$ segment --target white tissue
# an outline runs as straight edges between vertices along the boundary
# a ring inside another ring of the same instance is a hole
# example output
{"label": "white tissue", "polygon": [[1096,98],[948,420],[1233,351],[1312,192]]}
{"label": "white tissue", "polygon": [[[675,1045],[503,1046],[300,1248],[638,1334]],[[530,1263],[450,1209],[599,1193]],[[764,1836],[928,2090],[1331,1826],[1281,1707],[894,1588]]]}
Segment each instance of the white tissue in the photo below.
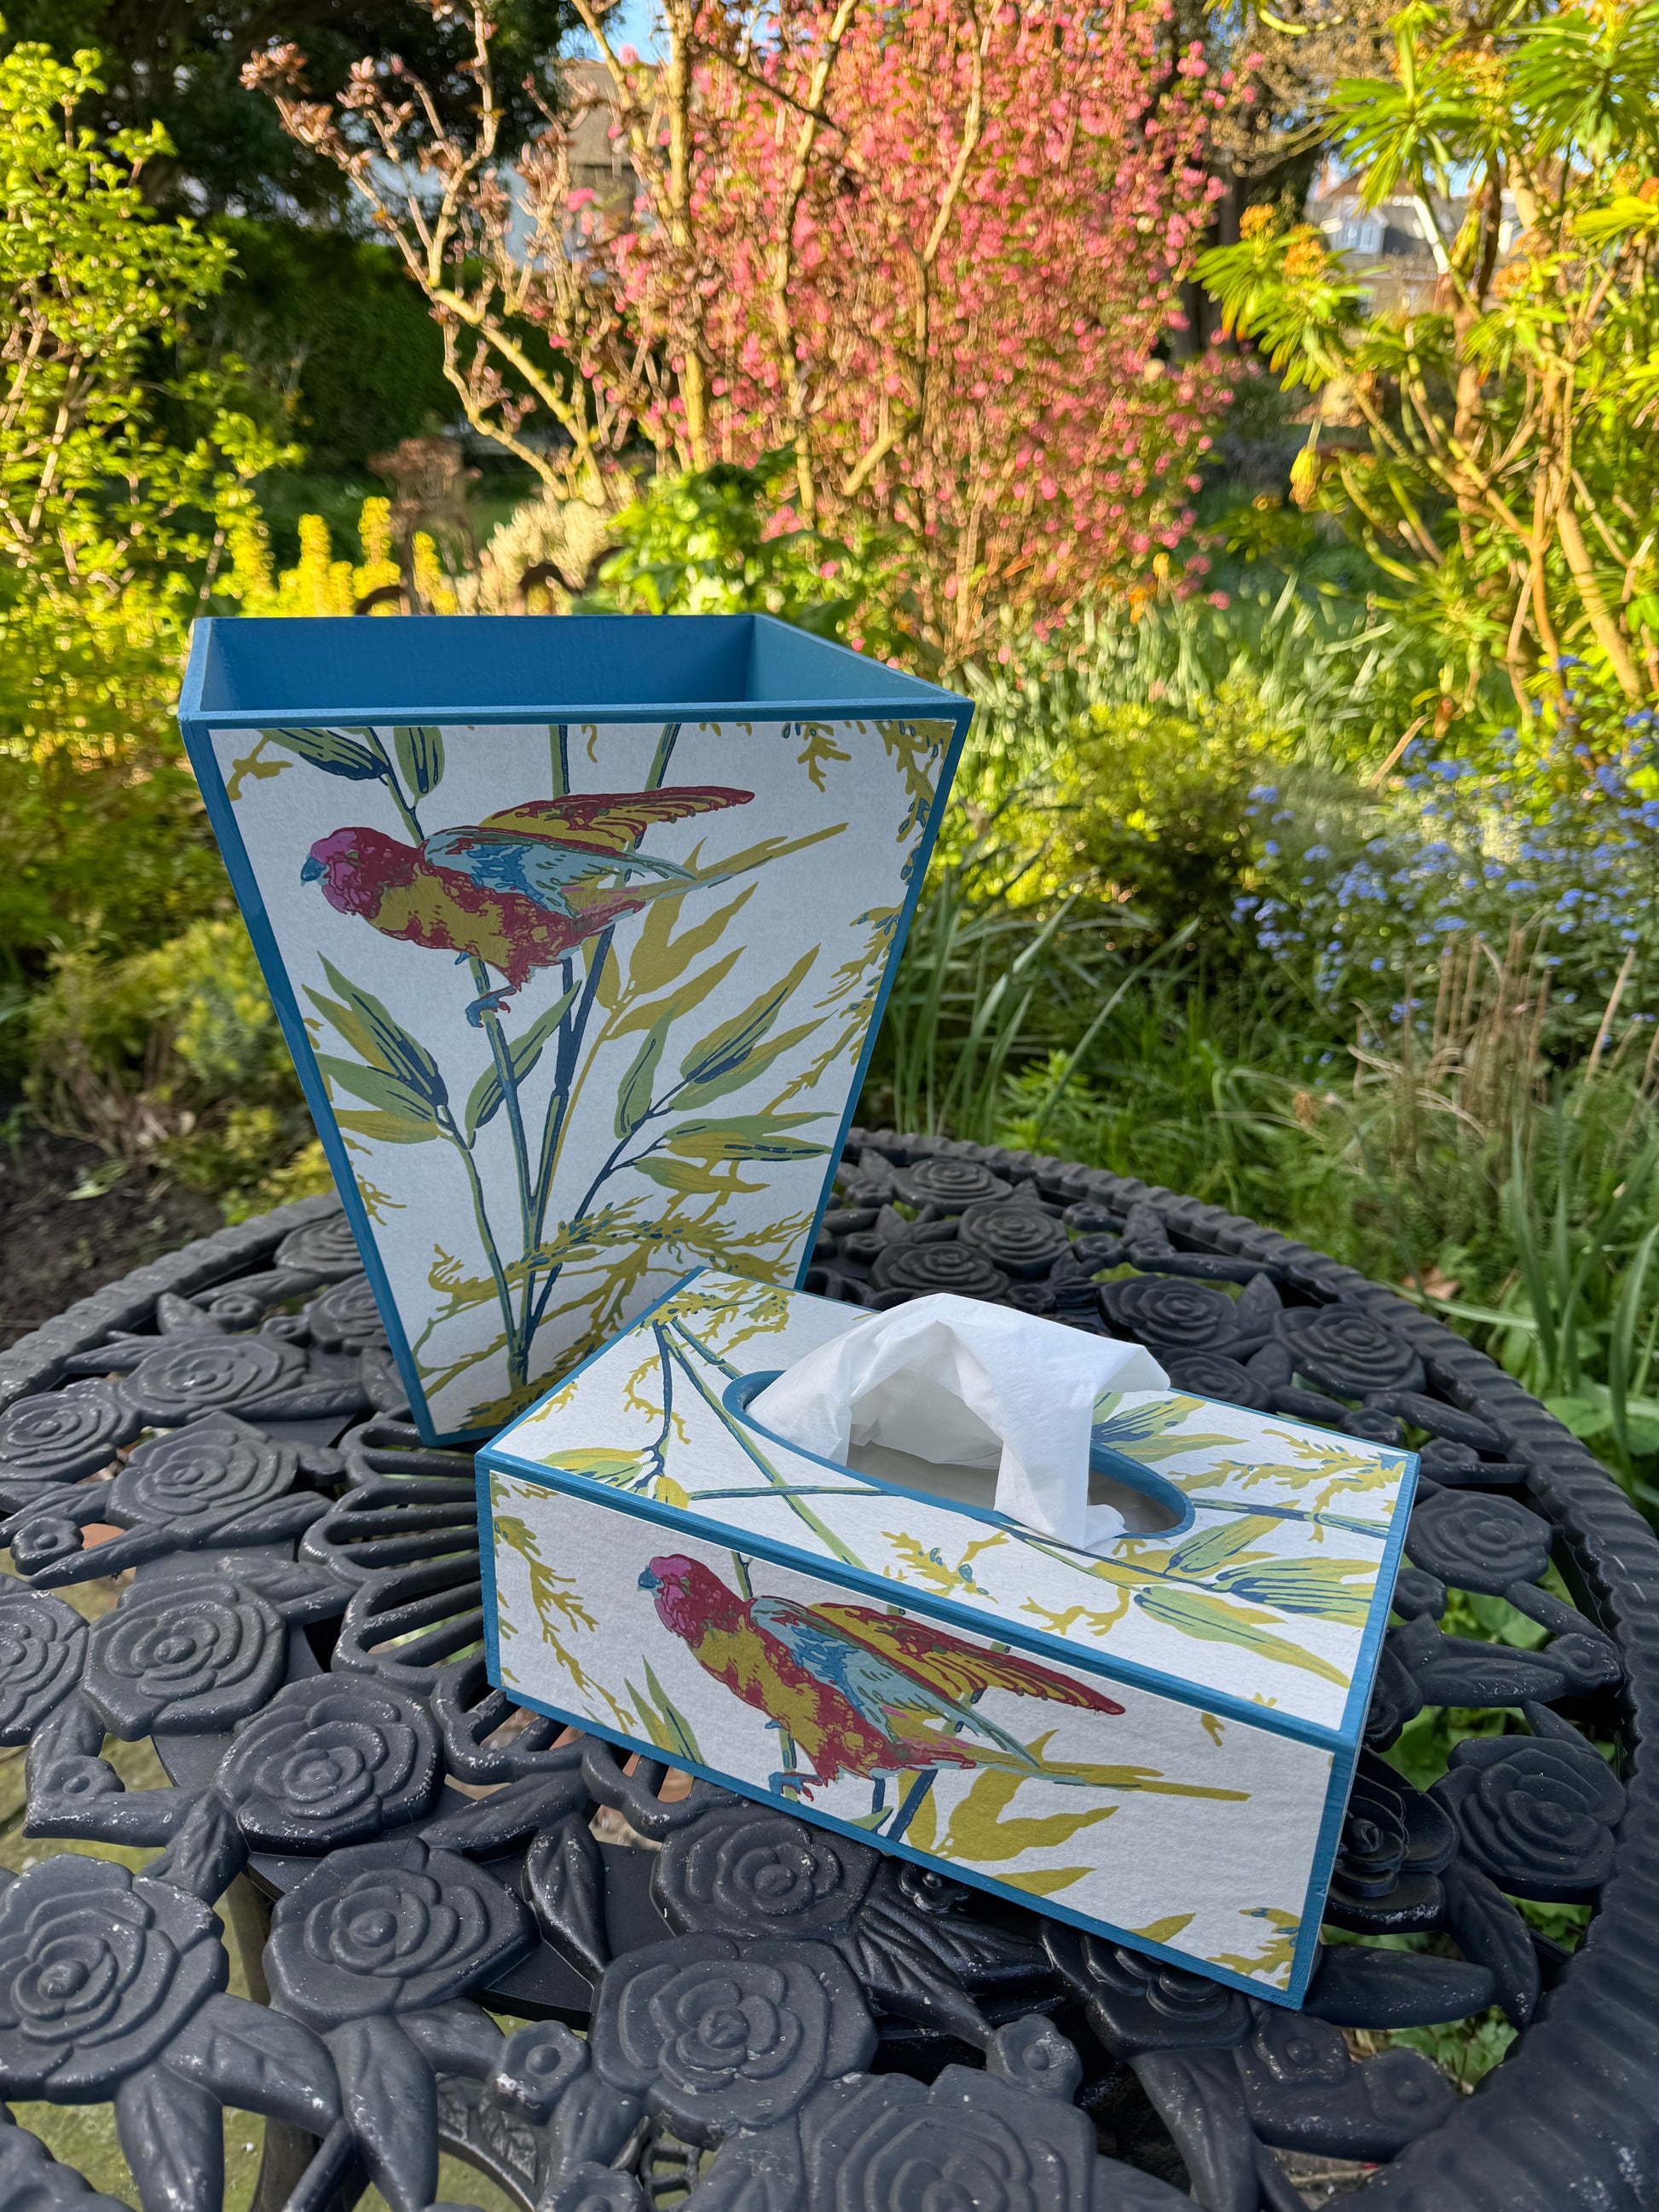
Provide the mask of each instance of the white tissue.
{"label": "white tissue", "polygon": [[934,1463],[997,1469],[996,1510],[1024,1525],[1085,1549],[1112,1540],[1125,1525],[1115,1508],[1089,1505],[1089,1455],[1094,1407],[1103,1390],[1166,1389],[1168,1376],[1146,1350],[957,1296],[935,1294],[872,1317],[795,1363],[751,1401],[748,1411],[757,1423],[799,1448],[844,1465],[854,1447],[875,1443]]}

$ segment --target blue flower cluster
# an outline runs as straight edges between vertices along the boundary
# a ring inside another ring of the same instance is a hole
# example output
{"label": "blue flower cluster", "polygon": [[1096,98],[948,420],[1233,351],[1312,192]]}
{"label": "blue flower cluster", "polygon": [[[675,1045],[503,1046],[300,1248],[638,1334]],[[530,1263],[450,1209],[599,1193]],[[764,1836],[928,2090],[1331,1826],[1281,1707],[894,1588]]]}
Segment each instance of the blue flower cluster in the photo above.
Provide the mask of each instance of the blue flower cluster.
{"label": "blue flower cluster", "polygon": [[1628,956],[1635,950],[1622,1003],[1625,1016],[1654,1018],[1659,998],[1659,715],[1643,712],[1627,716],[1618,757],[1597,758],[1568,719],[1554,754],[1523,759],[1513,729],[1501,732],[1490,764],[1437,756],[1419,738],[1402,755],[1403,790],[1376,797],[1297,781],[1253,789],[1247,811],[1256,832],[1250,885],[1235,903],[1234,918],[1262,952],[1297,967],[1332,1010],[1378,997],[1375,978],[1424,980],[1437,963],[1448,938],[1479,932],[1500,952],[1519,925],[1536,960],[1552,972],[1557,1032],[1595,1024]]}

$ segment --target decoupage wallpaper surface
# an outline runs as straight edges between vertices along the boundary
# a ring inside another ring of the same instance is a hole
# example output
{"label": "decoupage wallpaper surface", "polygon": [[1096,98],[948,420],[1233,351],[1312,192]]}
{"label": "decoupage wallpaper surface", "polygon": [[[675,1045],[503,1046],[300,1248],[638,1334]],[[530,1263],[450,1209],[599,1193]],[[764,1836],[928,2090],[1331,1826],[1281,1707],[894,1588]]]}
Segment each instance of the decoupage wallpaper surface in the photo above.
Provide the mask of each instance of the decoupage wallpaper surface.
{"label": "decoupage wallpaper surface", "polygon": [[491,1449],[504,1460],[568,1472],[823,1561],[947,1601],[957,1615],[984,1620],[986,1635],[1042,1632],[1088,1653],[1170,1675],[1203,1692],[1335,1729],[1365,1696],[1366,1627],[1386,1613],[1389,1547],[1411,1459],[1403,1450],[1175,1391],[1109,1392],[1096,1407],[1096,1437],[1170,1484],[1192,1507],[1186,1527],[1126,1536],[1093,1555],[1033,1530],[978,1521],[943,1501],[896,1492],[799,1451],[748,1420],[735,1388],[744,1376],[781,1369],[866,1316],[859,1310],[709,1271],[688,1280],[629,1333],[514,1425]]}
{"label": "decoupage wallpaper surface", "polygon": [[1333,1759],[1330,1750],[1026,1654],[747,1553],[491,1468],[499,1682],[508,1692],[770,1794],[810,1817],[823,1814],[984,1879],[1282,1994],[1291,1987]]}
{"label": "decoupage wallpaper surface", "polygon": [[232,814],[332,1109],[436,1435],[494,1429],[699,1261],[768,1280],[792,1279],[811,1229],[954,734],[947,720],[222,729],[211,739]]}

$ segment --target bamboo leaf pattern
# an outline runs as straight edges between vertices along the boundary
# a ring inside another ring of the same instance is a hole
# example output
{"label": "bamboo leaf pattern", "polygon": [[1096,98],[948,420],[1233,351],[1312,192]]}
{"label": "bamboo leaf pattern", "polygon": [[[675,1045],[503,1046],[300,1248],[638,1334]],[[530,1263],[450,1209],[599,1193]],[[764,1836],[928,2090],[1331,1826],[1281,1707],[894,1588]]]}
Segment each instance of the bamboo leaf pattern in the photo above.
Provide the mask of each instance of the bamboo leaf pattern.
{"label": "bamboo leaf pattern", "polygon": [[279,744],[301,762],[334,775],[357,781],[386,781],[386,763],[379,750],[343,732],[330,728],[310,729],[280,727],[262,732],[263,742]]}
{"label": "bamboo leaf pattern", "polygon": [[954,1808],[939,1854],[972,1866],[993,1866],[1018,1858],[1030,1850],[1049,1848],[1069,1840],[1072,1836],[1112,1817],[1119,1808],[1111,1805],[1035,1817],[1005,1818],[1018,1791],[1030,1778],[994,1767],[984,1768]]}
{"label": "bamboo leaf pattern", "polygon": [[1254,1953],[1218,1953],[1213,1962],[1243,1975],[1284,1983],[1289,1978],[1302,1923],[1299,1913],[1268,1906],[1248,1908],[1241,1917],[1266,1923],[1270,1932]]}
{"label": "bamboo leaf pattern", "polygon": [[1136,1594],[1135,1603],[1151,1617],[1200,1640],[1227,1643],[1249,1650],[1278,1664],[1304,1670],[1344,1687],[1349,1678],[1343,1670],[1286,1638],[1272,1633],[1273,1614],[1221,1600],[1202,1590],[1159,1583]]}
{"label": "bamboo leaf pattern", "polygon": [[705,1160],[777,1161],[824,1155],[828,1148],[823,1144],[800,1139],[785,1133],[790,1127],[823,1118],[820,1114],[736,1115],[720,1122],[698,1120],[678,1123],[664,1142],[667,1149],[679,1156]]}
{"label": "bamboo leaf pattern", "polygon": [[679,1092],[678,1102],[682,1106],[700,1109],[755,1081],[775,1062],[813,1033],[819,1024],[809,1021],[765,1041],[725,1073],[706,1080],[690,1083]]}
{"label": "bamboo leaf pattern", "polygon": [[884,745],[902,775],[908,800],[908,811],[898,832],[901,842],[910,835],[932,807],[935,795],[939,766],[951,733],[951,725],[941,721],[902,720],[881,720],[876,726]]}
{"label": "bamboo leaf pattern", "polygon": [[[521,1084],[534,1070],[549,1041],[554,1036],[577,997],[577,987],[573,984],[517,1039],[508,1043],[507,1055],[514,1079]],[[498,1069],[493,1066],[483,1073],[470,1095],[465,1114],[465,1133],[469,1142],[479,1128],[488,1126],[507,1097]]]}
{"label": "bamboo leaf pattern", "polygon": [[[501,1510],[499,1500],[509,1493],[499,1480],[495,1485],[497,1507],[493,1517],[499,1540],[522,1560],[527,1571],[532,1603],[542,1627],[541,1647],[551,1652],[579,1691],[602,1698],[623,1732],[635,1732],[633,1718],[602,1684],[588,1674],[565,1639],[571,1634],[595,1632],[597,1624],[578,1595],[571,1578],[559,1574],[543,1560],[535,1532],[523,1518]],[[501,1609],[499,1631],[504,1644],[521,1632],[508,1610]]]}
{"label": "bamboo leaf pattern", "polygon": [[372,1141],[403,1145],[428,1143],[440,1133],[434,1121],[428,1118],[417,1121],[386,1111],[347,1109],[336,1108],[334,1118],[343,1129]]}
{"label": "bamboo leaf pattern", "polygon": [[642,1127],[650,1115],[655,1081],[672,1016],[672,1010],[652,1026],[620,1082],[613,1127],[618,1140],[627,1141]]}
{"label": "bamboo leaf pattern", "polygon": [[630,962],[630,979],[647,993],[664,990],[678,979],[691,961],[719,943],[727,927],[751,897],[755,885],[745,884],[732,900],[673,937],[672,929],[682,909],[683,896],[665,897],[647,910]]}
{"label": "bamboo leaf pattern", "polygon": [[649,1695],[644,1695],[630,1680],[623,1685],[637,1707],[647,1735],[655,1748],[703,1765],[696,1738],[690,1723],[664,1689],[647,1660],[642,1665]]}
{"label": "bamboo leaf pattern", "polygon": [[741,1012],[721,1024],[690,1048],[680,1063],[680,1072],[689,1083],[708,1083],[741,1068],[758,1043],[767,1036],[782,1009],[815,961],[819,949],[816,945],[797,960],[779,983],[761,994]]}
{"label": "bamboo leaf pattern", "polygon": [[617,1038],[662,1023],[665,1026],[694,1009],[717,988],[740,957],[742,948],[735,948],[723,956],[669,1000],[637,1004],[617,1014],[607,1026],[607,1037]]}
{"label": "bamboo leaf pattern", "polygon": [[[714,837],[653,851],[655,830],[749,797],[688,766],[684,733],[720,736],[719,726],[663,723],[642,777],[611,769],[605,745],[632,745],[635,737],[591,725],[538,726],[526,789],[514,805],[480,808],[471,845],[440,830],[431,806],[447,781],[446,732],[434,724],[263,730],[228,761],[230,787],[252,801],[293,763],[285,792],[313,802],[307,773],[375,788],[366,831],[354,845],[343,806],[317,838],[301,878],[353,928],[416,948],[396,972],[442,987],[434,953],[456,957],[456,994],[445,1007],[440,1059],[398,1018],[421,1002],[386,988],[384,951],[363,983],[342,972],[318,946],[316,984],[303,987],[336,1124],[352,1153],[437,1144],[447,1162],[435,1188],[458,1213],[425,1270],[431,1298],[412,1317],[409,1334],[431,1407],[464,1431],[494,1424],[521,1409],[532,1376],[538,1332],[554,1323],[561,1364],[577,1358],[622,1325],[654,1273],[701,1261],[750,1273],[790,1273],[811,1231],[817,1191],[761,1220],[752,1197],[792,1180],[801,1199],[830,1147],[820,1139],[834,1115],[781,1110],[788,1097],[810,1108],[816,1085],[852,1071],[891,938],[872,935],[866,956],[844,962],[826,991],[821,947],[790,922],[781,951],[769,956],[768,930],[752,926],[760,873],[848,835],[844,808],[811,798],[867,774],[882,752],[848,742],[872,725],[793,725],[785,734],[805,818],[730,850]],[[915,809],[914,781],[928,759],[926,725],[885,738],[888,821]],[[642,802],[623,831],[576,810],[574,780]],[[460,1057],[454,1015],[465,1012],[478,1055]],[[478,850],[497,874],[467,876],[465,855]],[[774,933],[784,906],[774,890],[763,902]],[[514,842],[536,839],[530,874]],[[358,888],[349,905],[340,894],[348,866]],[[443,887],[470,880],[482,902]],[[385,1205],[406,1212],[403,1185]]]}
{"label": "bamboo leaf pattern", "polygon": [[398,1076],[329,1054],[318,1054],[318,1065],[332,1090],[341,1089],[380,1111],[409,1121],[422,1123],[429,1135],[438,1134],[440,1126],[431,1099]]}
{"label": "bamboo leaf pattern", "polygon": [[732,1171],[725,1175],[716,1174],[714,1164],[700,1164],[687,1160],[658,1157],[641,1158],[633,1163],[637,1170],[664,1188],[682,1195],[720,1195],[757,1191],[766,1187],[763,1184],[745,1182],[735,1173],[735,1163],[729,1163]]}
{"label": "bamboo leaf pattern", "polygon": [[331,1000],[308,987],[307,994],[319,1012],[368,1065],[400,1079],[435,1105],[447,1102],[447,1091],[438,1063],[429,1051],[398,1023],[376,997],[351,982],[325,957],[320,963],[338,1000]]}
{"label": "bamboo leaf pattern", "polygon": [[405,780],[419,798],[428,795],[443,778],[445,759],[442,733],[435,726],[402,726],[393,728],[394,757]]}

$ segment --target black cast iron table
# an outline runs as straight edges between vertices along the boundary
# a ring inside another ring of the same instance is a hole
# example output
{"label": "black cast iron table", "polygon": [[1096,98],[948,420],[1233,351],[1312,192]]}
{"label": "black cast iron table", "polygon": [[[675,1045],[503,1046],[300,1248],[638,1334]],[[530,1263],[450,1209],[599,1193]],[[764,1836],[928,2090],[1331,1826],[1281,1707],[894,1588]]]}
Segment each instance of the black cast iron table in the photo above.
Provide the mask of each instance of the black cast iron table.
{"label": "black cast iron table", "polygon": [[[1402,1300],[1300,1245],[1194,1200],[1031,1155],[854,1131],[807,1287],[868,1306],[948,1289],[1146,1343],[1182,1388],[1421,1449],[1422,1481],[1308,2005],[1297,2015],[1067,1929],[518,1711],[485,1681],[471,1460],[422,1446],[409,1422],[355,1246],[333,1200],[309,1200],[198,1243],[104,1290],[0,1357],[0,1506],[15,1574],[0,1583],[0,1744],[27,1746],[27,1835],[155,1850],[141,1875],[116,1858],[50,1852],[0,1885],[0,2098],[112,2105],[142,2212],[219,2212],[223,2107],[267,2117],[255,2212],[344,2212],[373,2181],[396,2212],[424,2212],[443,2146],[537,2212],[1151,2212],[1195,2198],[1209,2212],[1302,2212],[1296,2160],[1323,2160],[1366,2201],[1436,2212],[1609,2212],[1659,2203],[1659,1832],[1649,1737],[1659,1685],[1659,1542],[1593,1457],[1493,1364]],[[1419,2051],[1352,2033],[1461,2021],[1497,2007],[1521,2033],[1474,2096],[1462,2098]],[[0,2212],[116,2212],[21,2125],[0,2124]],[[1423,1793],[1384,1754],[1429,1707],[1496,1713]],[[1443,1630],[1450,1591],[1502,1599],[1543,1632],[1534,1649]],[[1595,1908],[1571,1954],[1530,1924],[1516,1899]],[[148,1736],[169,1785],[129,1790],[105,1751]],[[114,1575],[119,1602],[90,1626],[54,1591]],[[228,1995],[228,1923],[252,1996]]]}

